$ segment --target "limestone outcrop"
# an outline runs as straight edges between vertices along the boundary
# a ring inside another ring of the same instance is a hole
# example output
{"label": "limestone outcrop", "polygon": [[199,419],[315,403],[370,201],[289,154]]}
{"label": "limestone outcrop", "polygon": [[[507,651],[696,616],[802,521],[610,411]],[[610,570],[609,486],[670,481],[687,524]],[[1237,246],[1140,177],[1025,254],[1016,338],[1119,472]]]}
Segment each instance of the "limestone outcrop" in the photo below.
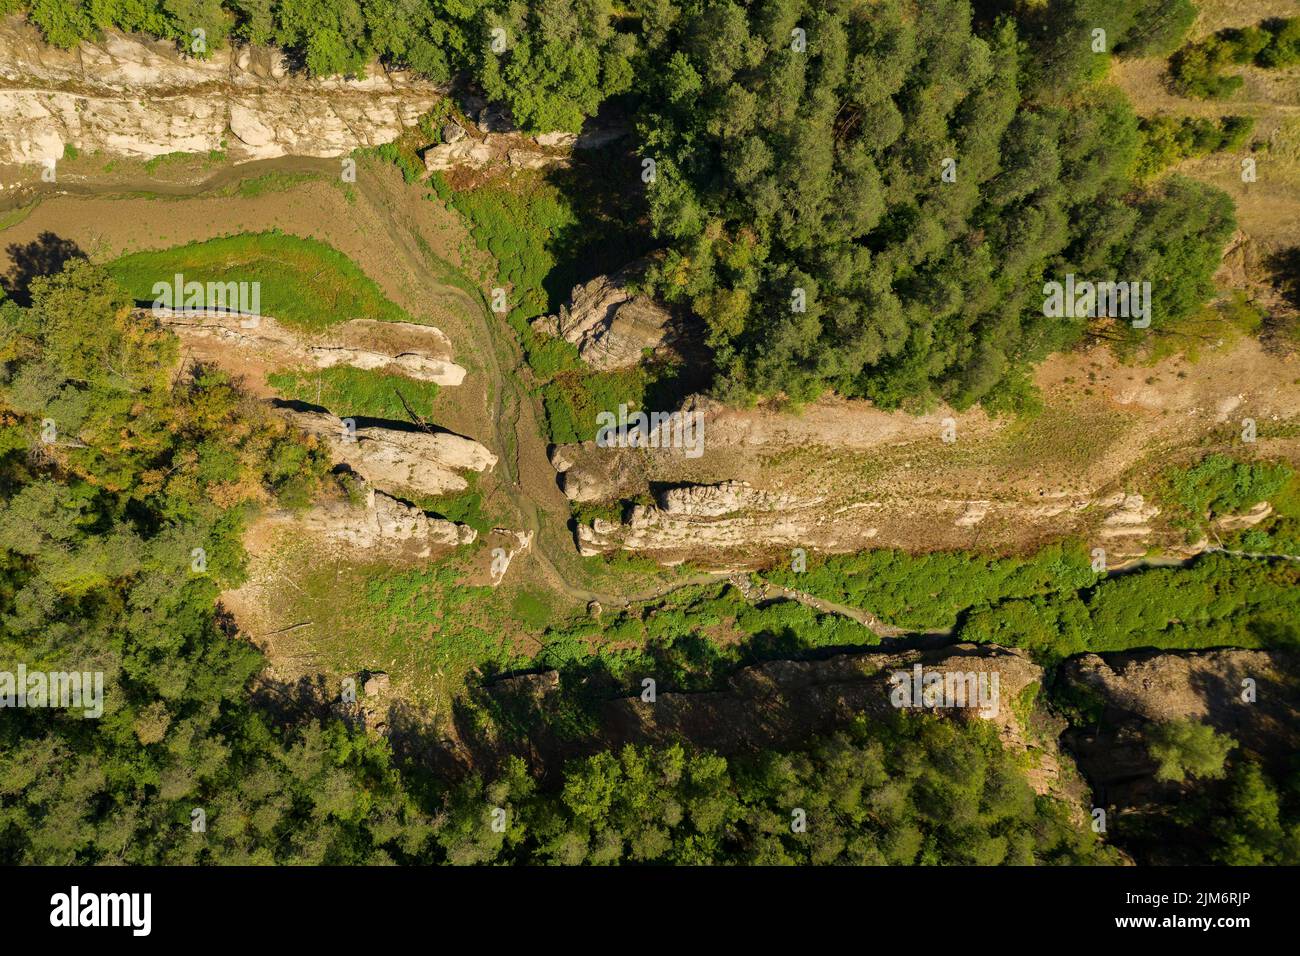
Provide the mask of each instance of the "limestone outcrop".
{"label": "limestone outcrop", "polygon": [[667,563],[679,563],[689,557],[699,559],[708,553],[733,552],[756,561],[761,559],[763,549],[806,546],[812,540],[825,550],[848,551],[869,547],[878,530],[866,524],[837,524],[832,517],[812,506],[793,510],[724,517],[706,521],[670,516],[660,508],[634,505],[625,524],[597,518],[589,525],[577,525],[578,551],[586,557],[622,549],[647,554]]}
{"label": "limestone outcrop", "polygon": [[[212,50],[206,60],[187,56],[172,42],[106,29],[100,38],[66,51],[45,43],[38,29],[16,14],[0,18],[0,164],[30,164],[61,160],[69,145],[84,153],[147,158],[173,153],[224,153],[235,163],[286,156],[341,157],[355,149],[391,143],[448,94],[446,88],[407,72],[372,63],[361,78],[311,77],[292,69],[279,49],[233,44]],[[581,135],[546,131],[530,138],[519,133],[508,111],[471,96],[465,102],[479,139],[454,122],[443,125],[442,143],[427,150],[424,159],[429,171],[500,164],[516,169],[536,169],[566,162],[568,150],[601,148],[629,134],[625,127],[590,125]]]}
{"label": "limestone outcrop", "polygon": [[386,560],[427,558],[437,548],[451,548],[472,543],[478,538],[475,529],[434,516],[370,487],[366,490],[365,502],[359,505],[344,501],[323,503],[310,510],[300,519],[305,530],[354,550],[380,552]]}
{"label": "limestone outcrop", "polygon": [[227,46],[200,60],[182,55],[173,43],[105,30],[102,39],[65,51],[44,43],[38,30],[15,15],[0,20],[0,163],[31,163],[61,159],[68,144],[84,152],[146,157],[175,152],[225,151],[235,163],[291,155],[323,157],[343,156],[356,148],[389,143],[443,97],[444,89],[414,76],[372,64],[364,79],[312,78],[290,71],[279,50]]}
{"label": "limestone outcrop", "polygon": [[423,161],[427,172],[439,172],[462,166],[481,168],[492,164],[496,158],[496,152],[490,142],[468,138],[462,129],[461,136],[451,142],[446,142],[426,149],[423,154]]}
{"label": "limestone outcrop", "polygon": [[671,317],[666,309],[647,296],[632,293],[628,286],[644,275],[648,262],[640,260],[611,275],[598,277],[573,289],[570,302],[556,315],[539,318],[532,325],[536,331],[566,340],[577,346],[584,361],[599,371],[631,366],[640,361],[645,351],[659,349],[672,342]]}
{"label": "limestone outcrop", "polygon": [[283,365],[304,364],[320,368],[344,366],[401,373],[410,378],[452,387],[462,383],[466,370],[451,360],[451,342],[444,333],[433,327],[410,323],[359,319],[345,322],[313,337],[297,332],[271,317],[212,312],[189,313],[167,309],[150,309],[150,313],[187,342],[217,342],[250,351],[271,362]]}
{"label": "limestone outcrop", "polygon": [[672,516],[717,517],[751,508],[788,508],[812,502],[802,502],[792,496],[757,490],[747,482],[733,480],[711,485],[689,485],[663,490],[658,497],[658,507],[664,514]]}
{"label": "limestone outcrop", "polygon": [[[687,550],[694,547],[720,551],[750,547],[795,546],[815,535],[820,541],[837,535],[835,530],[818,510],[821,500],[757,489],[742,481],[729,481],[716,484],[679,486],[660,491],[654,505],[633,505],[624,524],[598,518],[577,528],[579,550],[585,557],[616,549],[659,551]],[[872,536],[869,527],[846,528],[863,544]]]}
{"label": "limestone outcrop", "polygon": [[1147,504],[1143,496],[1139,494],[1118,493],[1098,502],[1100,507],[1109,510],[1098,533],[1104,538],[1145,537],[1151,534],[1150,520],[1161,512],[1157,506]]}
{"label": "limestone outcrop", "polygon": [[357,426],[328,413],[301,410],[285,407],[282,411],[302,430],[325,440],[337,460],[346,464],[366,481],[381,489],[433,496],[463,491],[469,484],[459,471],[489,472],[497,463],[497,456],[477,441],[449,433],[432,433],[420,430],[402,430],[374,425]]}

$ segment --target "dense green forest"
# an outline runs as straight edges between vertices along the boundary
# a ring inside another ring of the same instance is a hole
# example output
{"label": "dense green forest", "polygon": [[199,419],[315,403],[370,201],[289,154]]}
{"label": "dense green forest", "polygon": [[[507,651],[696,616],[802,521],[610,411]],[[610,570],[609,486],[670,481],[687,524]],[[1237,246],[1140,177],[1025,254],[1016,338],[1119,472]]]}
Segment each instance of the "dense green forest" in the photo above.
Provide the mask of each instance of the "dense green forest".
{"label": "dense green forest", "polygon": [[[691,754],[676,746],[656,749],[628,747],[573,763],[558,795],[539,795],[519,763],[489,783],[471,778],[454,792],[439,840],[451,862],[479,863],[500,861],[602,864],[625,862],[884,865],[1097,864],[1118,861],[1114,851],[1099,843],[1091,831],[1068,822],[1063,804],[1033,794],[1015,760],[1003,750],[990,726],[921,718],[885,724],[859,721],[795,754],[766,753],[745,761]],[[508,809],[502,833],[484,825],[495,808]]]}
{"label": "dense green forest", "polygon": [[[1043,282],[1065,276],[1151,283],[1152,334],[1167,332],[1200,307],[1214,291],[1210,278],[1234,223],[1231,200],[1210,186],[1175,177],[1151,182],[1153,173],[1184,155],[1241,142],[1241,129],[1144,132],[1126,98],[1103,82],[1109,56],[1170,52],[1195,16],[1188,0],[1059,0],[1031,7],[981,5],[978,18],[968,0],[757,0],[753,3],[639,0],[618,8],[601,0],[551,0],[541,3],[428,0],[35,0],[24,8],[52,43],[69,46],[109,25],[173,38],[191,50],[191,31],[204,29],[208,49],[233,40],[280,44],[313,74],[357,72],[375,57],[443,81],[461,77],[510,109],[524,130],[576,129],[607,100],[618,97],[636,120],[638,164],[646,164],[646,227],[668,254],[648,281],[664,299],[688,310],[713,356],[715,390],[732,400],[783,393],[798,402],[830,388],[892,407],[933,402],[1015,408],[1023,396],[1027,365],[1084,337],[1088,321],[1044,316]],[[1133,341],[1140,334],[1121,320],[1108,336]]]}
{"label": "dense green forest", "polygon": [[[685,301],[704,322],[720,368],[722,394],[739,397],[780,391],[803,400],[828,387],[890,407],[940,396],[959,408],[989,397],[1013,403],[1024,365],[1081,339],[1084,322],[1043,316],[1043,278],[1070,274],[1152,282],[1153,325],[1167,329],[1202,303],[1212,291],[1209,279],[1233,223],[1231,201],[1213,189],[1175,177],[1148,191],[1134,188],[1133,171],[1139,140],[1137,120],[1124,96],[1094,80],[1100,56],[1087,53],[1087,33],[1053,4],[1052,35],[1082,55],[1055,59],[1036,45],[1028,19],[976,28],[966,2],[920,4],[873,4],[868,17],[853,5],[710,6],[696,23],[684,22],[657,47],[668,68],[658,71],[641,126],[645,154],[659,158],[659,181],[648,191],[655,228],[672,246],[658,280],[669,301]],[[789,31],[802,22],[815,40],[803,54],[789,48]]]}
{"label": "dense green forest", "polygon": [[[386,747],[334,724],[303,723],[290,730],[273,728],[251,702],[249,684],[264,662],[214,611],[218,591],[240,578],[244,559],[240,535],[251,508],[274,501],[290,507],[305,505],[329,473],[326,455],[214,370],[174,379],[178,349],[174,336],[131,314],[132,299],[99,268],[76,259],[61,274],[33,281],[30,309],[0,301],[0,645],[0,657],[38,669],[103,671],[104,716],[90,721],[76,711],[35,708],[7,710],[0,726],[0,857],[9,862],[245,861],[356,859],[369,827],[396,841],[410,818],[410,800],[391,768]],[[191,810],[203,807],[212,826],[205,841],[191,833]]]}

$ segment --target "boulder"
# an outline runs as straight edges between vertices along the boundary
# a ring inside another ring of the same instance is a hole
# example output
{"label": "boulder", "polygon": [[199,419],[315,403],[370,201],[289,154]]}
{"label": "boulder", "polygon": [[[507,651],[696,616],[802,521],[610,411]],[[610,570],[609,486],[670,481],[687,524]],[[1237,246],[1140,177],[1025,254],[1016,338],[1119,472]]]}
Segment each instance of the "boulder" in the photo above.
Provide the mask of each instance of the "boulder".
{"label": "boulder", "polygon": [[481,168],[493,163],[495,156],[495,152],[489,143],[466,137],[455,142],[438,145],[426,149],[422,156],[427,172],[445,171],[457,167]]}
{"label": "boulder", "polygon": [[497,462],[497,457],[478,442],[449,433],[433,433],[417,430],[402,430],[377,426],[351,426],[332,414],[283,407],[283,411],[297,427],[326,441],[337,460],[346,464],[366,481],[382,489],[408,490],[418,494],[433,496],[466,490],[468,483],[458,471],[490,471]]}
{"label": "boulder", "polygon": [[382,552],[386,558],[426,558],[437,548],[449,548],[471,543],[478,537],[475,529],[433,516],[371,487],[367,489],[365,504],[358,506],[343,502],[329,502],[314,507],[301,518],[302,525],[308,531],[356,550]]}
{"label": "boulder", "polygon": [[584,361],[599,371],[636,365],[646,350],[657,350],[671,343],[673,337],[670,313],[650,298],[630,291],[628,285],[643,276],[648,263],[641,259],[610,276],[600,276],[572,290],[570,304],[562,307],[559,314],[536,319],[532,326],[539,332],[563,338],[577,346]]}
{"label": "boulder", "polygon": [[576,134],[560,131],[541,133],[534,136],[534,141],[540,146],[548,148],[565,148],[573,146],[578,138]]}
{"label": "boulder", "polygon": [[507,160],[510,166],[519,169],[538,169],[555,163],[556,159],[548,154],[519,148],[512,148],[507,151]]}

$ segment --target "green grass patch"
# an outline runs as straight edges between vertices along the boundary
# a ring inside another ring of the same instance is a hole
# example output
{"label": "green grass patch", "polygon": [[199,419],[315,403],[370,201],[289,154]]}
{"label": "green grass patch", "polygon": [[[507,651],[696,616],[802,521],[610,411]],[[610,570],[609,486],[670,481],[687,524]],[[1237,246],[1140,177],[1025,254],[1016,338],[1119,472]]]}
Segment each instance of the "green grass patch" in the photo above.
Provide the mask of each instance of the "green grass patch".
{"label": "green grass patch", "polygon": [[1158,494],[1171,512],[1176,525],[1186,530],[1189,539],[1200,538],[1210,523],[1221,517],[1245,512],[1266,500],[1284,512],[1294,512],[1300,505],[1295,471],[1288,463],[1262,461],[1242,462],[1222,454],[1212,454],[1190,467],[1172,469],[1165,473]]}
{"label": "green grass patch", "polygon": [[370,157],[395,166],[401,171],[404,180],[408,185],[418,182],[425,172],[423,164],[414,151],[394,143],[389,143],[374,147],[363,147],[354,151],[354,157]]}
{"label": "green grass patch", "polygon": [[598,427],[597,415],[602,412],[617,413],[620,404],[627,404],[630,412],[642,408],[650,378],[645,368],[639,367],[605,372],[563,372],[542,386],[542,394],[552,441],[562,444],[594,440]]}
{"label": "green grass patch", "polygon": [[1300,563],[1206,554],[1186,568],[1154,568],[1113,576],[1092,589],[1009,600],[992,607],[984,606],[965,616],[956,636],[962,640],[1025,647],[1041,662],[1050,664],[1065,657],[1084,652],[1111,652],[1147,648],[1170,650],[1228,647],[1294,647],[1300,644]]}
{"label": "green grass patch", "polygon": [[1151,568],[1104,578],[1091,570],[1089,557],[1080,545],[1054,545],[1030,558],[994,558],[972,553],[937,553],[915,556],[883,550],[811,560],[805,573],[780,568],[766,574],[771,580],[833,601],[868,610],[890,624],[919,630],[953,628],[956,640],[1023,647],[1046,665],[1077,653],[1130,650],[1135,648],[1198,649],[1220,646],[1249,647],[1293,646],[1300,642],[1300,563],[1207,553],[1187,568]]}
{"label": "green grass patch", "polygon": [[485,509],[483,495],[475,486],[478,475],[468,474],[469,488],[457,494],[432,497],[419,497],[413,503],[425,511],[454,522],[467,525],[477,530],[481,536],[485,535],[501,522]]}
{"label": "green grass patch", "polygon": [[942,629],[954,626],[963,612],[1009,599],[1079,590],[1098,581],[1088,551],[1080,544],[1050,546],[1031,558],[999,558],[967,552],[940,552],[924,555],[910,555],[902,551],[876,550],[852,554],[810,558],[805,572],[797,572],[782,566],[764,575],[774,582],[841,604],[868,611],[896,626],[919,629]]}
{"label": "green grass patch", "polygon": [[26,219],[36,207],[39,200],[6,212],[0,213],[0,233],[17,225]]}
{"label": "green grass patch", "polygon": [[347,320],[365,318],[387,321],[413,321],[412,317],[385,296],[379,286],[351,260],[324,242],[273,231],[215,238],[168,249],[133,253],[109,263],[108,270],[138,301],[153,301],[155,282],[172,283],[174,274],[182,274],[186,282],[260,282],[260,312],[293,327],[315,332]]}
{"label": "green grass patch", "polygon": [[302,369],[268,375],[267,380],[283,397],[322,406],[341,417],[366,417],[408,421],[410,417],[402,400],[404,398],[414,413],[424,419],[431,419],[439,388],[436,383],[415,380],[400,374],[342,366],[323,369]]}
{"label": "green grass patch", "polygon": [[397,693],[418,706],[430,708],[436,720],[449,719],[452,700],[462,695],[474,671],[487,674],[528,663],[516,649],[518,641],[538,632],[513,616],[511,596],[491,587],[464,585],[464,557],[446,560],[427,567],[398,568],[379,562],[353,563],[323,558],[304,542],[293,542],[280,559],[292,568],[293,582],[277,590],[273,599],[287,619],[311,621],[313,625],[284,634],[276,652],[310,671],[326,673],[332,682],[368,669],[389,673]]}
{"label": "green grass patch", "polygon": [[543,593],[531,590],[521,590],[516,594],[511,607],[513,616],[527,625],[539,629],[546,627],[550,622],[554,614],[549,598]]}
{"label": "green grass patch", "polygon": [[218,164],[225,161],[226,153],[221,150],[212,150],[205,154],[179,151],[158,155],[144,162],[143,167],[147,173],[152,174],[166,168],[191,164],[201,164],[206,167]]}
{"label": "green grass patch", "polygon": [[297,173],[272,172],[241,181],[230,191],[241,198],[249,199],[268,194],[286,191],[306,183],[321,179],[320,174],[303,172]]}
{"label": "green grass patch", "polygon": [[544,634],[537,664],[591,677],[591,690],[599,695],[614,689],[622,693],[640,692],[639,679],[653,673],[661,689],[707,690],[738,666],[758,660],[795,656],[811,650],[835,647],[858,647],[878,644],[878,638],[869,629],[842,615],[824,613],[794,601],[780,600],[755,608],[730,584],[684,587],[658,600],[610,612],[598,622],[582,617],[551,625]]}
{"label": "green grass patch", "polygon": [[573,210],[558,190],[540,181],[515,192],[497,188],[486,188],[453,194],[451,206],[467,219],[472,236],[480,248],[490,253],[498,263],[500,281],[512,290],[512,317],[517,325],[546,312],[550,306],[544,283],[556,265],[556,258],[550,250],[560,233],[577,225]]}

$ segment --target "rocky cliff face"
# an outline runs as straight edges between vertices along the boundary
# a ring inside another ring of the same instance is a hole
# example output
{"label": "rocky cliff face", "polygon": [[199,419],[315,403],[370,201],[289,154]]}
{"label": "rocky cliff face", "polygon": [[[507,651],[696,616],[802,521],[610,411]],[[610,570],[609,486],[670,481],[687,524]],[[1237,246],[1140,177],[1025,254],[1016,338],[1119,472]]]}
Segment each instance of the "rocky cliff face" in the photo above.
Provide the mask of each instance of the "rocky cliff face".
{"label": "rocky cliff face", "polygon": [[1187,719],[1203,722],[1234,738],[1240,746],[1265,759],[1286,758],[1300,747],[1300,653],[1277,650],[1222,649],[1206,651],[1160,652],[1153,651],[1108,655],[1089,654],[1064,662],[1058,679],[1077,696],[1092,703],[1096,725],[1075,733],[1072,740],[1085,770],[1118,802],[1135,802],[1161,787],[1153,779],[1155,764],[1146,753],[1140,732],[1150,724]]}
{"label": "rocky cliff face", "polygon": [[[679,411],[695,416],[691,442],[673,440],[650,425],[650,441],[611,440],[598,420],[586,423],[585,441],[553,447],[550,458],[563,493],[573,502],[614,504],[601,519],[577,527],[578,547],[586,554],[631,550],[665,563],[702,559],[730,567],[773,560],[792,547],[832,552],[878,547],[908,550],[1030,550],[1069,535],[1103,551],[1110,568],[1160,548],[1173,557],[1198,552],[1151,494],[1165,468],[1192,460],[1192,451],[1248,418],[1280,429],[1300,416],[1294,363],[1245,339],[1203,354],[1197,364],[1173,357],[1149,367],[1124,366],[1102,348],[1052,357],[1035,374],[1046,409],[1037,419],[992,418],[979,408],[961,412],[942,407],[924,414],[885,411],[862,401],[825,396],[794,411],[774,400],[751,407],[727,406],[700,396],[688,397]],[[1294,460],[1300,443],[1292,437],[1269,438],[1257,446],[1259,455]],[[1266,517],[1265,505],[1252,514],[1232,517],[1226,527],[1241,527]],[[676,409],[644,409],[648,421]],[[658,490],[679,486],[670,504]]]}
{"label": "rocky cliff face", "polygon": [[181,55],[172,43],[106,31],[102,41],[82,43],[76,50],[64,51],[45,44],[36,29],[15,16],[0,20],[0,163],[34,163],[62,157],[67,144],[86,152],[147,157],[169,153],[223,150],[236,162],[290,155],[329,157],[344,155],[357,147],[389,143],[444,94],[437,86],[412,76],[372,66],[366,79],[310,79],[289,71],[279,51],[244,47],[215,50],[206,61]]}
{"label": "rocky cliff face", "polygon": [[[1115,562],[1145,553],[1159,509],[1139,495],[1121,491],[1098,495],[1060,490],[992,499],[954,495],[968,479],[943,486],[928,470],[913,469],[908,461],[896,469],[908,481],[901,498],[893,482],[855,482],[832,472],[849,454],[875,447],[881,450],[871,470],[878,473],[887,457],[911,446],[917,456],[943,454],[938,416],[890,416],[856,403],[810,409],[799,418],[731,408],[694,396],[685,409],[701,415],[704,455],[694,463],[666,441],[655,447],[603,447],[594,441],[552,448],[551,461],[564,494],[575,503],[644,498],[651,491],[652,503],[630,505],[617,521],[601,518],[576,526],[577,545],[584,556],[624,550],[648,554],[667,564],[708,554],[717,559],[764,561],[764,549],[803,547],[838,553],[870,547],[912,547],[915,543],[919,516],[924,515],[927,532],[945,547],[962,547],[993,527],[1015,540],[1032,540],[1090,528]],[[815,448],[823,463],[811,470],[795,449]],[[717,473],[746,476],[707,481]]]}
{"label": "rocky cliff face", "polygon": [[1300,746],[1300,651],[1220,649],[1216,650],[1167,652],[1148,651],[1106,655],[1086,654],[1062,663],[1053,695],[1069,702],[1081,712],[1062,740],[1095,791],[1096,805],[1108,809],[1112,836],[1131,845],[1138,857],[1158,862],[1187,862],[1171,854],[1180,849],[1180,838],[1162,838],[1170,824],[1163,811],[1187,799],[1192,792],[1222,785],[1213,781],[1162,782],[1155,779],[1156,762],[1148,751],[1148,734],[1155,724],[1188,719],[1209,725],[1237,742],[1232,758],[1250,757],[1283,774]]}
{"label": "rocky cliff face", "polygon": [[357,426],[328,413],[284,408],[284,412],[298,428],[326,440],[335,459],[344,463],[369,483],[389,491],[405,491],[434,496],[466,490],[468,483],[459,471],[489,471],[497,464],[497,457],[477,441],[452,434],[388,428],[373,425]]}
{"label": "rocky cliff face", "polygon": [[543,317],[533,323],[534,329],[545,334],[563,338],[577,346],[584,361],[599,371],[634,365],[641,360],[644,351],[662,348],[672,340],[670,317],[666,309],[646,296],[635,294],[627,287],[644,274],[647,262],[638,261],[609,276],[600,276],[572,290],[570,303],[556,315]]}
{"label": "rocky cliff face", "polygon": [[356,505],[346,502],[333,502],[317,505],[300,518],[302,529],[352,550],[381,552],[385,560],[426,559],[437,549],[446,549],[474,542],[478,536],[475,529],[430,515],[399,500],[369,487],[364,504]]}
{"label": "rocky cliff face", "polygon": [[[586,557],[617,548],[664,552],[702,548],[722,550],[744,547],[747,543],[765,546],[796,546],[813,538],[825,541],[838,534],[818,508],[823,499],[760,490],[745,482],[736,480],[706,485],[688,485],[660,491],[653,505],[634,505],[622,525],[598,518],[589,526],[577,526],[579,550]],[[848,527],[842,529],[847,538],[864,543],[872,537],[868,528]],[[564,487],[567,493],[572,488],[566,480]]]}
{"label": "rocky cliff face", "polygon": [[[1062,769],[1055,744],[1056,731],[1030,699],[1043,679],[1042,669],[1021,650],[985,645],[960,644],[935,649],[842,653],[815,660],[775,660],[741,668],[716,690],[705,692],[658,692],[653,703],[638,697],[616,698],[593,704],[591,736],[579,740],[550,731],[557,723],[545,716],[563,697],[557,671],[519,675],[486,686],[486,695],[530,729],[530,739],[509,744],[541,769],[556,768],[573,755],[630,744],[665,744],[678,741],[729,755],[760,749],[802,746],[810,736],[830,732],[855,716],[881,717],[897,713],[895,693],[900,673],[910,677],[918,666],[925,673],[980,675],[997,682],[997,705],[991,714],[975,706],[928,708],[934,713],[960,720],[988,720],[996,729],[1004,745],[1024,755],[1036,791],[1054,794],[1080,808],[1083,794],[1076,775]],[[477,740],[467,727],[461,738],[475,766],[487,765],[504,754],[489,751],[503,744]]]}
{"label": "rocky cliff face", "polygon": [[342,366],[399,373],[410,378],[455,387],[464,380],[465,369],[451,361],[451,341],[438,328],[412,323],[359,319],[339,324],[313,337],[298,333],[268,316],[248,316],[235,313],[190,313],[153,308],[148,312],[176,333],[188,346],[208,344],[232,347],[253,356],[282,366],[305,365],[323,368]]}

